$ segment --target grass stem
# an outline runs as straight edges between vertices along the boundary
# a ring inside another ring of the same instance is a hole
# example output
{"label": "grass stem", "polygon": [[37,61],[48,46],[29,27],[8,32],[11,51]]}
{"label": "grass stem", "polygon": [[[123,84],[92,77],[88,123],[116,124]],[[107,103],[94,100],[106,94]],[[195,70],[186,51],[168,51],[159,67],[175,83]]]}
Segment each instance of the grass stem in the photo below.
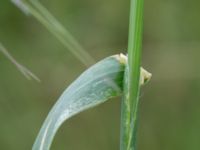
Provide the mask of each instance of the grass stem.
{"label": "grass stem", "polygon": [[124,93],[122,103],[121,125],[121,137],[120,150],[136,150],[136,141],[138,110],[139,97],[140,87],[139,83],[140,81],[140,61],[141,57],[142,39],[143,17],[143,0],[131,0],[130,5],[130,22],[129,27],[128,48],[128,64],[125,71],[124,82]]}

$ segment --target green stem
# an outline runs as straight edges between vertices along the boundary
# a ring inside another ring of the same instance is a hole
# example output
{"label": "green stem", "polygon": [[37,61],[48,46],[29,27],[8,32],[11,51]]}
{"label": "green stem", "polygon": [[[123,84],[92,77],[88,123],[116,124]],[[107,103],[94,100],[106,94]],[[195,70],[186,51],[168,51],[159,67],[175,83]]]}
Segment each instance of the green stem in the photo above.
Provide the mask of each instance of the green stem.
{"label": "green stem", "polygon": [[126,68],[124,79],[124,94],[122,104],[121,125],[121,137],[120,150],[136,150],[136,142],[137,124],[137,120],[139,97],[140,87],[139,83],[140,79],[140,61],[141,57],[142,39],[143,17],[143,0],[131,0],[130,15],[129,33],[128,44],[128,64]]}

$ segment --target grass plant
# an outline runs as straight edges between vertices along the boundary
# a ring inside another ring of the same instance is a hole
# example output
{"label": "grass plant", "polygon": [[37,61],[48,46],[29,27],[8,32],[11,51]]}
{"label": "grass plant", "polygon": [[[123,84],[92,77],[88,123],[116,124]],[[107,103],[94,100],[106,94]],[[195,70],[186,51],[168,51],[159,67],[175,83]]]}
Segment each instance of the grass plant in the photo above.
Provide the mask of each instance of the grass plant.
{"label": "grass plant", "polygon": [[[123,95],[121,111],[121,127],[120,150],[136,150],[136,140],[138,113],[139,100],[140,86],[147,82],[151,78],[151,74],[139,66],[140,64],[142,43],[143,11],[143,0],[131,0],[130,6],[130,19],[128,45],[128,57],[122,54],[108,57],[95,64],[95,62],[88,52],[83,48],[63,25],[57,21],[49,11],[37,0],[12,0],[19,8],[27,14],[33,15],[38,20],[73,54],[83,63],[87,66],[91,66],[76,80],[64,91],[48,115],[40,131],[33,147],[33,150],[49,150],[56,132],[65,120],[84,110],[91,108],[106,101],[112,97]],[[94,64],[92,67],[91,64]]]}

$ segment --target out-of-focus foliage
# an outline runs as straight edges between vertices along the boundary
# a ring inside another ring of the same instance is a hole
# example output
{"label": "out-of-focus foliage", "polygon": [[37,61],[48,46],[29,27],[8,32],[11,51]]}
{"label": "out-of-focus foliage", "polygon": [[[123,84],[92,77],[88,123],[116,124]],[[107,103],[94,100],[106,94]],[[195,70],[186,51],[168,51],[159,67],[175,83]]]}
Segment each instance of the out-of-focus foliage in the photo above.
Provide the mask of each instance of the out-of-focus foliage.
{"label": "out-of-focus foliage", "polygon": [[[160,0],[145,0],[143,60],[142,62],[143,66],[153,73],[153,80],[142,91],[141,95],[140,116],[138,147],[139,150],[186,150],[190,149],[195,150],[199,150],[200,128],[200,121],[199,117],[200,111],[200,73],[199,66],[200,46],[199,42],[200,38],[200,23],[199,19],[200,9],[200,1],[195,0],[191,1],[179,0],[168,1]],[[18,60],[36,74],[41,79],[41,83],[26,80],[2,54],[0,54],[0,149],[12,150],[14,149],[25,150],[30,149],[41,126],[48,112],[60,94],[79,74],[85,70],[85,66],[71,54],[39,23],[34,18],[26,16],[8,0],[1,0],[0,5],[0,40],[13,55]],[[56,17],[61,22],[70,29],[70,30],[77,39],[93,57],[95,60],[99,60],[107,56],[121,52],[126,52],[127,45],[128,25],[129,1],[101,0],[87,0],[83,1],[79,0],[43,0],[42,2]],[[119,149],[120,99],[115,99],[96,108],[85,112],[73,118],[67,123],[63,125],[56,137],[52,149],[85,150],[115,150]]]}

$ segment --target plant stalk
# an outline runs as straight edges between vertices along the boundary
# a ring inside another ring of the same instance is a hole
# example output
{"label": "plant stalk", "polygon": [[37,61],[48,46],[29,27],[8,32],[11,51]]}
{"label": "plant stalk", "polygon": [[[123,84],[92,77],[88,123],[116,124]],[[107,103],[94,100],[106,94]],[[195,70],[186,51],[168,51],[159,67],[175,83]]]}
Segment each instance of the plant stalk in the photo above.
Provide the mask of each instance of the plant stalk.
{"label": "plant stalk", "polygon": [[131,0],[130,5],[130,20],[129,27],[128,48],[128,64],[125,71],[124,80],[124,91],[122,103],[121,122],[121,129],[120,146],[120,150],[136,150],[136,135],[137,131],[138,109],[139,100],[140,86],[139,84],[140,80],[140,61],[141,57],[142,41],[143,18],[143,9],[144,1],[142,0]]}

